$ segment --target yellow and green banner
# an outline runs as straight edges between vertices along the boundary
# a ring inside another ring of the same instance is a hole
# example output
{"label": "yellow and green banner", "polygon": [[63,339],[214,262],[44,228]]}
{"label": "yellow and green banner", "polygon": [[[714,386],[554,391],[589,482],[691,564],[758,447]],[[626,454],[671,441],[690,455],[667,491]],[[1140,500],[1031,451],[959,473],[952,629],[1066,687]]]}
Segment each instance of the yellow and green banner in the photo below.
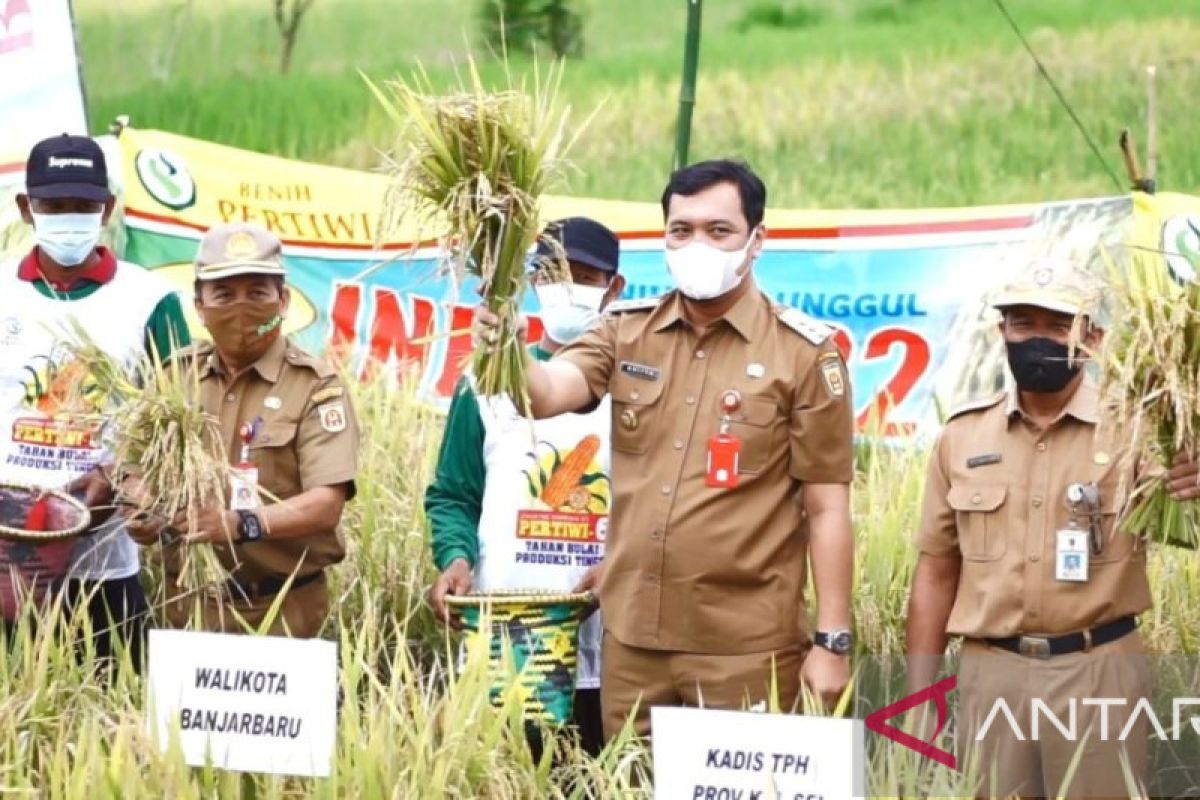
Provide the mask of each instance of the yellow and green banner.
{"label": "yellow and green banner", "polygon": [[[235,220],[258,223],[283,239],[295,298],[288,329],[313,351],[336,351],[360,369],[418,370],[423,393],[444,400],[453,389],[470,349],[469,324],[476,296],[471,280],[458,286],[442,266],[431,232],[409,227],[383,238],[378,230],[389,187],[385,176],[266,156],[158,131],[125,129],[118,138],[125,168],[126,259],[166,274],[191,303],[191,262],[201,233],[213,224]],[[950,209],[839,211],[768,209],[768,242],[754,269],[759,286],[778,303],[798,308],[832,326],[850,367],[860,423],[881,418],[889,433],[906,434],[938,427],[939,408],[986,388],[1000,373],[978,370],[987,335],[986,293],[1015,265],[1035,255],[1075,256],[1092,250],[1097,242],[1126,238],[1136,214],[1140,226],[1151,203],[1155,214],[1198,202],[1173,194],[1151,198],[1126,196],[1034,204]],[[619,233],[627,297],[657,296],[671,288],[662,256],[662,214],[658,204],[551,196],[543,203],[546,220],[579,214],[596,218]],[[1194,247],[1196,231],[1185,212],[1174,212],[1159,233]],[[541,335],[536,305],[530,296],[531,336]]]}

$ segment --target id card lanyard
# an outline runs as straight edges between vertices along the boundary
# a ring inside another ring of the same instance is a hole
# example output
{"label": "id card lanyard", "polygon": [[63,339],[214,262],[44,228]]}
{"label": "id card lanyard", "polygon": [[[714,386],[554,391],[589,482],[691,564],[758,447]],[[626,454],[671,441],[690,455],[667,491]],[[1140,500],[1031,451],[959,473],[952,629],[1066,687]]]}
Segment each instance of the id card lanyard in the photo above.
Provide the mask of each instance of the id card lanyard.
{"label": "id card lanyard", "polygon": [[738,487],[739,475],[741,439],[730,431],[730,415],[741,407],[741,395],[733,389],[723,392],[720,403],[722,414],[718,432],[709,439],[707,453],[706,485],[710,487],[730,489]]}
{"label": "id card lanyard", "polygon": [[231,470],[230,508],[235,511],[252,510],[260,506],[258,488],[259,472],[250,457],[250,446],[255,438],[258,426],[253,423],[244,423],[239,430],[239,438],[241,442],[239,460]]}

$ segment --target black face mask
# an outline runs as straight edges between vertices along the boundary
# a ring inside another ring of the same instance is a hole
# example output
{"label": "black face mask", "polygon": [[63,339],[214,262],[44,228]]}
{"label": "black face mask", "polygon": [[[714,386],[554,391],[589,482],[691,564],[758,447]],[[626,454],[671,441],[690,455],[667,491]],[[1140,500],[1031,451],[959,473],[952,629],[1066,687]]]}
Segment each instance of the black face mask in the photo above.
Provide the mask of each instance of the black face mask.
{"label": "black face mask", "polygon": [[1068,346],[1043,337],[1038,337],[1019,342],[1006,342],[1007,359],[1019,390],[1035,393],[1053,393],[1063,390],[1080,370],[1079,352],[1072,364],[1068,360]]}

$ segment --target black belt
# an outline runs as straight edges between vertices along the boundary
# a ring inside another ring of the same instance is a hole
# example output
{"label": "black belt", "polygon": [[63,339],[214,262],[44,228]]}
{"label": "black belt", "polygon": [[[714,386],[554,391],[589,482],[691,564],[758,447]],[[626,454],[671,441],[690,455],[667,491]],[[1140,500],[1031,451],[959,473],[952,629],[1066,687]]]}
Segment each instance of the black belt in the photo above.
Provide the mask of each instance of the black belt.
{"label": "black belt", "polygon": [[[231,579],[226,582],[226,590],[233,599],[238,600],[272,597],[280,593],[287,583],[287,579],[269,577],[256,582],[243,582]],[[323,569],[318,571],[291,579],[289,590],[294,590],[314,582],[324,576]]]}
{"label": "black belt", "polygon": [[1132,616],[1127,616],[1084,631],[1058,636],[1018,636],[982,639],[988,645],[1030,657],[1045,658],[1083,651],[1115,641],[1134,631],[1137,627],[1137,620]]}

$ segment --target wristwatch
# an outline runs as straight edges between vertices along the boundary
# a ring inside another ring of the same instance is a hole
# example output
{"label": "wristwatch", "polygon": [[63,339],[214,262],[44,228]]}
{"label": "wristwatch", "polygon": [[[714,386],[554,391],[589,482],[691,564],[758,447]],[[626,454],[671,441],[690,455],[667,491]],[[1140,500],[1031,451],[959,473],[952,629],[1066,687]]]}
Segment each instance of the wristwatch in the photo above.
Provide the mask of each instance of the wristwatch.
{"label": "wristwatch", "polygon": [[837,655],[849,655],[853,645],[853,637],[851,631],[843,629],[826,632],[817,631],[814,636],[814,644],[828,650]]}
{"label": "wristwatch", "polygon": [[239,517],[238,531],[239,535],[238,543],[245,543],[258,541],[262,539],[264,533],[261,521],[253,511],[247,510],[239,510],[237,513]]}

